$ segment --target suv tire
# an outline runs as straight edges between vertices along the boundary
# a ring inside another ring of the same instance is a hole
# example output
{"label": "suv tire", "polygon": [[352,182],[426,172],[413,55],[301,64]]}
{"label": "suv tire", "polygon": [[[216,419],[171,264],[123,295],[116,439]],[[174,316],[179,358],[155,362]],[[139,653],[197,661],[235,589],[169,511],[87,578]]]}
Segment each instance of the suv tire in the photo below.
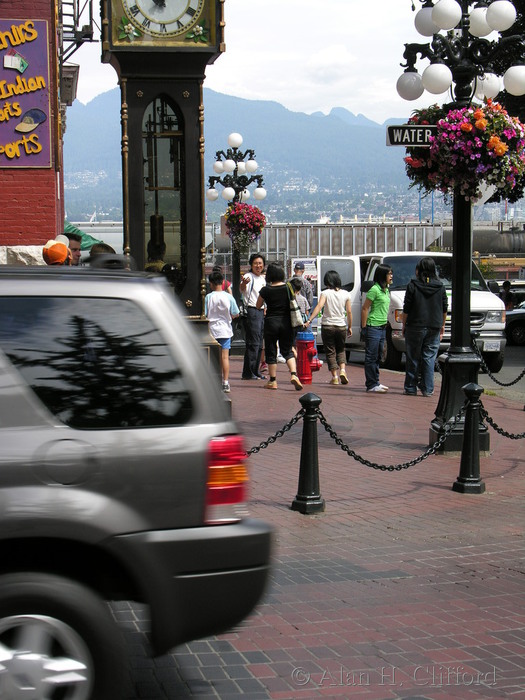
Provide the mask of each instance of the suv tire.
{"label": "suv tire", "polygon": [[[14,700],[33,697],[42,700],[65,698],[69,700],[114,700],[123,696],[125,688],[126,664],[125,645],[117,624],[113,620],[107,604],[86,587],[63,577],[39,573],[0,575],[0,696]],[[33,695],[27,694],[28,688],[34,689]]]}

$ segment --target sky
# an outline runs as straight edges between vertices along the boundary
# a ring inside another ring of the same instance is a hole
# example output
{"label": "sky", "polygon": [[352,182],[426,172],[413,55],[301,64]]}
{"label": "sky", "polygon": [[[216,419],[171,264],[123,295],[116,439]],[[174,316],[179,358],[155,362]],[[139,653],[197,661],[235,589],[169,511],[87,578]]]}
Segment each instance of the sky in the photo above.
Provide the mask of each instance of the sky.
{"label": "sky", "polygon": [[[341,107],[379,123],[393,117],[409,117],[413,109],[444,101],[447,97],[425,94],[417,101],[408,102],[399,97],[396,90],[396,81],[403,71],[401,65],[405,42],[425,43],[429,41],[415,31],[412,0],[225,0],[225,33],[226,51],[207,67],[204,87],[225,94],[246,99],[276,101],[291,111],[309,113],[321,111],[327,115],[333,107]],[[98,95],[117,86],[116,74],[113,67],[100,63],[100,43],[83,45],[69,60],[80,65],[77,97],[84,105]],[[418,0],[413,0],[417,11],[421,6]]]}

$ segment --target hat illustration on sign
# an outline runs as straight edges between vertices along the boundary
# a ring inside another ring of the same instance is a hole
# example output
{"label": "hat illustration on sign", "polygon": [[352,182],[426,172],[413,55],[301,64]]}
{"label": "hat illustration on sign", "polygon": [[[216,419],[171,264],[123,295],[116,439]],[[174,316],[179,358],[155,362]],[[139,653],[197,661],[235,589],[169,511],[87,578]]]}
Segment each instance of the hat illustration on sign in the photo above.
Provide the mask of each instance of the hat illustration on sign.
{"label": "hat illustration on sign", "polygon": [[23,116],[21,122],[14,128],[18,132],[27,133],[32,131],[38,127],[42,123],[46,121],[46,114],[41,110],[37,108],[34,108],[27,111]]}

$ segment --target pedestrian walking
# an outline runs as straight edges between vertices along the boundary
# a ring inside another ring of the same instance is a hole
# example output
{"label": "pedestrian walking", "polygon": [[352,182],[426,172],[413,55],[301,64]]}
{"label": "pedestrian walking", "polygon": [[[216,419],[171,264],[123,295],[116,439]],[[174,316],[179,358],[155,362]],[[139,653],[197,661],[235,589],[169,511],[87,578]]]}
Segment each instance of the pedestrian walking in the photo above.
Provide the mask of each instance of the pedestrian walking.
{"label": "pedestrian walking", "polygon": [[222,288],[224,277],[220,271],[212,271],[209,276],[209,283],[212,291],[205,296],[205,314],[208,319],[210,333],[217,341],[221,347],[220,361],[222,377],[222,390],[226,393],[230,393],[229,374],[229,354],[231,346],[231,337],[233,336],[232,319],[239,315],[239,310],[235,298]]}
{"label": "pedestrian walking", "polygon": [[404,388],[404,394],[416,396],[418,387],[423,396],[431,396],[434,392],[434,377],[435,363],[444,331],[448,305],[448,300],[444,286],[437,276],[435,261],[430,257],[423,257],[416,266],[416,277],[408,283],[404,300],[402,319],[406,350],[406,366]]}
{"label": "pedestrian walking", "polygon": [[[295,295],[295,298],[302,316],[303,321],[306,325],[310,309],[310,305],[305,297],[301,293],[301,279],[298,277],[293,277],[289,282]],[[301,326],[293,328],[294,341],[293,339],[293,348],[294,354],[297,358],[296,346],[297,334],[301,329]]]}
{"label": "pedestrian walking", "polygon": [[321,322],[321,335],[329,370],[332,376],[330,381],[332,385],[347,384],[345,344],[347,335],[352,335],[351,294],[343,289],[340,275],[334,270],[330,270],[325,273],[323,280],[324,288],[315,307],[305,325],[308,326],[321,310],[323,310]]}
{"label": "pedestrian walking", "polygon": [[266,378],[259,372],[263,343],[264,310],[256,306],[261,289],[265,286],[266,280],[264,275],[265,259],[260,253],[253,253],[249,259],[250,271],[244,274],[240,283],[240,290],[246,312],[245,325],[245,351],[242,375],[242,379],[247,380],[262,379]]}
{"label": "pedestrian walking", "polygon": [[294,264],[294,276],[301,280],[301,294],[305,297],[308,302],[309,306],[311,307],[313,303],[313,289],[311,284],[309,280],[304,276],[305,266],[303,262],[299,261]]}
{"label": "pedestrian walking", "polygon": [[277,367],[277,343],[279,343],[280,352],[284,358],[290,372],[290,381],[296,390],[300,391],[303,387],[296,373],[296,362],[293,350],[293,341],[294,337],[290,314],[290,294],[288,286],[285,281],[285,273],[284,268],[276,263],[270,263],[267,268],[266,279],[267,285],[260,290],[256,306],[261,310],[266,304],[266,312],[264,318],[264,341],[266,360],[268,364],[269,379],[264,388],[273,390],[278,388],[276,375]]}
{"label": "pedestrian walking", "polygon": [[392,283],[393,275],[392,268],[385,264],[378,264],[374,273],[373,285],[367,294],[361,310],[361,328],[365,343],[365,361],[364,366],[366,391],[373,393],[384,393],[388,392],[388,387],[379,382],[379,367],[384,347],[390,298],[388,286]]}

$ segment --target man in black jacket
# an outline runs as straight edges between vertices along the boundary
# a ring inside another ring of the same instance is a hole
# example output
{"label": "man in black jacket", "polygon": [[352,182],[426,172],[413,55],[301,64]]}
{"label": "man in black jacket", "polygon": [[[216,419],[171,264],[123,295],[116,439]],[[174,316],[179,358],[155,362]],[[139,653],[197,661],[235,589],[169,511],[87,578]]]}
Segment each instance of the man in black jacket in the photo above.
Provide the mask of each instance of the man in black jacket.
{"label": "man in black jacket", "polygon": [[431,396],[434,391],[434,368],[445,326],[448,304],[445,288],[437,276],[435,262],[430,256],[421,259],[416,267],[416,278],[411,280],[407,286],[403,308],[403,329],[406,347],[406,372],[403,393],[416,396],[418,387],[423,396]]}

